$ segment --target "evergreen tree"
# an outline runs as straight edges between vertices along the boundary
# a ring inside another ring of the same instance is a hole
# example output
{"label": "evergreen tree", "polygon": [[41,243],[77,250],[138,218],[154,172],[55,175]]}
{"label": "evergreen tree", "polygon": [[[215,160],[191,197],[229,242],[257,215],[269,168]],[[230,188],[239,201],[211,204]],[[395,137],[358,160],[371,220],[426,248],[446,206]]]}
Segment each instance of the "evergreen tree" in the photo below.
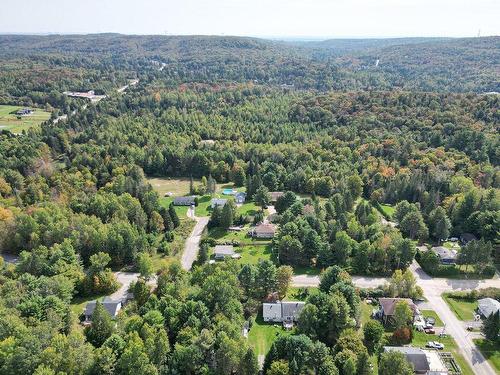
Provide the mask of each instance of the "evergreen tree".
{"label": "evergreen tree", "polygon": [[483,321],[482,331],[485,336],[487,340],[500,342],[500,311],[496,311],[496,312],[491,314]]}
{"label": "evergreen tree", "polygon": [[234,217],[234,210],[233,208],[232,201],[229,201],[223,206],[220,219],[220,226],[225,229],[227,229],[231,226],[233,225]]}
{"label": "evergreen tree", "polygon": [[96,301],[96,304],[91,320],[92,321],[91,325],[85,328],[85,334],[87,341],[96,347],[99,347],[110,337],[114,330],[114,324],[110,315],[104,307],[100,301]]}
{"label": "evergreen tree", "polygon": [[175,209],[175,207],[172,202],[169,206],[169,214],[175,229],[176,228],[180,225],[180,220]]}

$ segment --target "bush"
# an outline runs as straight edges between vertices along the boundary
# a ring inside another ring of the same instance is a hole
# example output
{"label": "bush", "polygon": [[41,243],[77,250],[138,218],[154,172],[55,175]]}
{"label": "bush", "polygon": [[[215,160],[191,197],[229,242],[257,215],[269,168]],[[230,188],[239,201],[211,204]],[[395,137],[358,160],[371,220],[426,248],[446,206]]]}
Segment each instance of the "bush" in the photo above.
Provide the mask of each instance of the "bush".
{"label": "bush", "polygon": [[482,276],[490,278],[494,276],[496,271],[496,267],[494,265],[490,264],[490,265],[485,266],[481,274]]}
{"label": "bush", "polygon": [[402,345],[410,343],[412,339],[412,331],[407,327],[402,327],[402,328],[395,330],[392,336],[392,340],[393,344],[398,345]]}

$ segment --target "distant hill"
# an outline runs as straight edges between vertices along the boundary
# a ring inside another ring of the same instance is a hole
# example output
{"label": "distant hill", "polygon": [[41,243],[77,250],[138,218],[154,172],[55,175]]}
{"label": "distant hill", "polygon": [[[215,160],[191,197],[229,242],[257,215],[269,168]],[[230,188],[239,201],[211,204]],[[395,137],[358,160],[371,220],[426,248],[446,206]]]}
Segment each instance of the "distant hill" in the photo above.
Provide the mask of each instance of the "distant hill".
{"label": "distant hill", "polygon": [[297,89],[334,90],[403,90],[453,92],[475,92],[500,91],[500,37],[468,38],[457,39],[447,38],[346,39],[303,42],[286,42],[244,37],[196,36],[140,36],[113,34],[95,34],[91,35],[54,35],[44,36],[6,35],[0,36],[0,64],[12,68],[12,61],[33,61],[50,70],[53,66],[72,68],[76,66],[100,70],[112,69],[143,72],[147,68],[151,68],[151,59],[165,64],[162,74],[168,76],[172,82],[200,82],[253,81],[260,84],[293,86]]}

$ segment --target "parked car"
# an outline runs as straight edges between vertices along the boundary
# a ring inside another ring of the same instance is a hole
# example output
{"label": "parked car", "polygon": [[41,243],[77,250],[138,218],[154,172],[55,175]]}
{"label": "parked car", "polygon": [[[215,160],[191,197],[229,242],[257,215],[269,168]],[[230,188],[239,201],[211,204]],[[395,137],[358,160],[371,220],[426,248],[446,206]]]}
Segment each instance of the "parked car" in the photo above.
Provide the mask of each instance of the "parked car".
{"label": "parked car", "polygon": [[435,334],[435,332],[434,328],[427,328],[423,330],[425,331],[424,332],[427,334]]}
{"label": "parked car", "polygon": [[440,350],[442,350],[444,349],[444,345],[441,343],[434,341],[429,341],[428,343],[427,341],[426,347],[429,348]]}
{"label": "parked car", "polygon": [[435,324],[435,319],[431,317],[425,317],[425,320],[428,325],[430,325],[434,326]]}

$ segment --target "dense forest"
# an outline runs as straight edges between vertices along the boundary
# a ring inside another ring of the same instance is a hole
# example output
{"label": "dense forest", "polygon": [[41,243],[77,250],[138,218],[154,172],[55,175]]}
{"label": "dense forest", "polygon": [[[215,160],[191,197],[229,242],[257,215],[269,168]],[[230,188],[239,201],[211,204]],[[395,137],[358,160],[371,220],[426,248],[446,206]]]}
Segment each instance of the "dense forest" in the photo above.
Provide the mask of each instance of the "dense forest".
{"label": "dense forest", "polygon": [[[500,95],[488,91],[500,91],[500,38],[454,39],[413,39],[296,43],[232,37],[174,37],[106,35],[0,36],[0,104],[40,107],[52,112],[51,120],[17,135],[0,128],[0,254],[17,257],[17,263],[0,262],[0,374],[257,374],[260,366],[266,374],[362,375],[375,373],[370,358],[375,358],[381,375],[390,374],[392,362],[400,366],[402,374],[414,373],[401,356],[386,353],[379,356],[384,328],[374,320],[361,329],[361,291],[353,285],[350,275],[394,276],[411,291],[378,291],[396,297],[419,297],[418,289],[405,271],[416,257],[429,273],[447,272],[433,253],[417,251],[417,244],[437,244],[466,232],[477,239],[461,249],[458,262],[482,277],[491,277],[500,261]],[[232,207],[212,211],[211,227],[259,222],[272,192],[285,192],[274,204],[279,228],[270,244],[272,259],[244,265],[235,261],[211,263],[200,257],[191,273],[180,268],[177,241],[184,240],[183,227],[187,219],[152,188],[148,177],[182,177],[215,184],[231,184],[246,191],[247,199],[263,209],[252,217],[237,214]],[[293,270],[323,270],[318,291],[304,297],[306,304],[293,333],[278,336],[262,359],[241,332],[259,319],[262,301],[273,295],[286,297]],[[141,274],[129,290],[133,297],[114,321],[98,301],[89,326],[82,327],[76,303],[109,295],[119,288],[115,275],[116,270],[132,270]],[[65,90],[100,92],[108,97],[94,104],[63,95]],[[137,77],[140,83],[120,93],[115,90]],[[390,343],[407,343],[395,334]],[[407,320],[395,332],[405,332]],[[63,113],[68,119],[51,121]],[[383,207],[395,209],[389,215]]]}

